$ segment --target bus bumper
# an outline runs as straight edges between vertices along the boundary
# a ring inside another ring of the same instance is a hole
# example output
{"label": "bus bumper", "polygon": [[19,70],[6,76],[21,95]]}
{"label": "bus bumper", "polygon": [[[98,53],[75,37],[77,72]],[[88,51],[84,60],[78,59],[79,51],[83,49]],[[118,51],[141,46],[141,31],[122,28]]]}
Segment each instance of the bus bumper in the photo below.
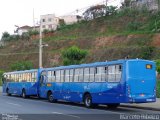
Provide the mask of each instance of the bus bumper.
{"label": "bus bumper", "polygon": [[129,98],[128,101],[130,103],[143,103],[156,102],[156,98],[152,97],[150,98]]}

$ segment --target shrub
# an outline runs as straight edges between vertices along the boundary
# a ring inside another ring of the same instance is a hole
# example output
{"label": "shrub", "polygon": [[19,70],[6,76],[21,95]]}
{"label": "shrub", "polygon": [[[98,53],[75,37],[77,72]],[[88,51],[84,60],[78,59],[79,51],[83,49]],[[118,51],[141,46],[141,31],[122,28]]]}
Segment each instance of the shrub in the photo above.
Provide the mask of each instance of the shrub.
{"label": "shrub", "polygon": [[160,98],[160,80],[158,80],[157,83],[157,91],[156,92],[157,98]]}
{"label": "shrub", "polygon": [[4,41],[9,41],[10,39],[10,34],[7,32],[6,32],[2,33],[2,35],[1,40]]}
{"label": "shrub", "polygon": [[159,75],[160,73],[160,60],[156,60],[155,63],[156,61],[156,69]]}
{"label": "shrub", "polygon": [[142,59],[151,59],[152,57],[152,55],[155,49],[155,47],[151,46],[145,46],[147,47],[142,48],[142,56],[141,54]]}
{"label": "shrub", "polygon": [[33,68],[33,66],[32,62],[28,61],[19,61],[21,62],[16,62],[10,65],[12,71],[13,70],[19,71],[22,70],[28,70]]}
{"label": "shrub", "polygon": [[63,64],[65,65],[78,64],[82,63],[88,52],[86,50],[82,50],[75,46],[73,46],[63,51],[62,52]]}
{"label": "shrub", "polygon": [[40,33],[36,30],[31,30],[28,32],[30,36],[34,35],[38,35]]}
{"label": "shrub", "polygon": [[5,71],[0,70],[0,87],[2,84],[2,76],[4,72]]}
{"label": "shrub", "polygon": [[129,22],[127,26],[128,30],[132,31],[136,31],[140,28],[141,24],[140,22],[134,21],[133,22]]}

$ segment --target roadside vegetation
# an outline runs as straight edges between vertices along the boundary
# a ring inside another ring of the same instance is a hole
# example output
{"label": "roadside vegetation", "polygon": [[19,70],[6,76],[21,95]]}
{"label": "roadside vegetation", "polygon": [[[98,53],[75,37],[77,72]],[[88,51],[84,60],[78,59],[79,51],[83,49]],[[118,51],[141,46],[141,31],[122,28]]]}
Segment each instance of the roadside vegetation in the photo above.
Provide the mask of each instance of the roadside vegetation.
{"label": "roadside vegetation", "polygon": [[157,80],[157,97],[160,98],[160,80]]}
{"label": "roadside vegetation", "polygon": [[2,86],[2,76],[4,72],[5,71],[0,70],[0,86]]}
{"label": "roadside vegetation", "polygon": [[32,62],[28,61],[19,61],[14,63],[13,63],[9,66],[11,66],[11,70],[14,71],[27,70],[33,69],[33,65]]}

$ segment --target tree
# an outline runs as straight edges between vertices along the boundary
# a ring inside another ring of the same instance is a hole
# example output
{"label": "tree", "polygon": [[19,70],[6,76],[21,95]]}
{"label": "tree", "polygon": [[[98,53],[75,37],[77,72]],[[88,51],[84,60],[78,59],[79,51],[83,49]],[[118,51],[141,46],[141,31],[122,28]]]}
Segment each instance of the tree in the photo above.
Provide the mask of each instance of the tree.
{"label": "tree", "polygon": [[23,32],[21,36],[22,40],[26,40],[29,41],[30,40],[30,36],[28,32],[24,32],[24,34]]}
{"label": "tree", "polygon": [[26,70],[33,69],[33,66],[32,62],[28,61],[18,61],[20,62],[16,62],[12,64],[11,64],[10,68],[11,66],[11,70],[17,70],[15,71]]}
{"label": "tree", "polygon": [[82,50],[80,49],[76,46],[73,46],[63,51],[62,52],[63,64],[65,65],[78,64],[82,63],[88,52],[86,50]]}
{"label": "tree", "polygon": [[106,6],[104,5],[95,5],[97,6],[93,6],[89,8],[83,13],[85,21],[86,20],[90,20],[100,17],[105,16],[106,8]]}
{"label": "tree", "polygon": [[9,41],[10,39],[10,34],[8,32],[4,32],[3,34],[2,32],[2,36],[1,40],[4,41]]}
{"label": "tree", "polygon": [[117,13],[117,7],[113,6],[106,6],[106,16],[113,15]]}

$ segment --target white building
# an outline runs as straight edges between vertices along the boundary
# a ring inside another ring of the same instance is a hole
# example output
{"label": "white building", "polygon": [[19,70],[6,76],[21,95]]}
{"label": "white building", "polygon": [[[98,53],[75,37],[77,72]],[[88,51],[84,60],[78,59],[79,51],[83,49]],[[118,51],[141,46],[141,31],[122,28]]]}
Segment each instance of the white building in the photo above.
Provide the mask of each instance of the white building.
{"label": "white building", "polygon": [[16,26],[17,27],[16,31],[13,32],[19,35],[22,35],[23,33],[28,32],[32,30],[32,31],[35,30],[39,32],[40,31],[40,27],[39,26],[35,26],[31,27],[31,26],[26,25],[24,26],[20,26],[22,27]]}
{"label": "white building", "polygon": [[62,16],[58,18],[65,20],[64,21],[66,25],[67,23],[67,25],[75,23],[82,19],[80,16],[74,15],[68,15],[66,16]]}
{"label": "white building", "polygon": [[27,25],[24,26],[16,28],[18,29],[14,32],[17,33],[19,35],[21,35],[26,32],[27,32],[33,28]]}
{"label": "white building", "polygon": [[140,8],[145,7],[149,10],[158,10],[158,5],[157,0],[131,0],[131,7],[133,7]]}
{"label": "white building", "polygon": [[58,25],[59,25],[59,18],[56,17],[55,14],[48,14],[46,15],[41,15],[40,18],[42,27],[42,31],[46,29],[49,30],[56,30]]}

